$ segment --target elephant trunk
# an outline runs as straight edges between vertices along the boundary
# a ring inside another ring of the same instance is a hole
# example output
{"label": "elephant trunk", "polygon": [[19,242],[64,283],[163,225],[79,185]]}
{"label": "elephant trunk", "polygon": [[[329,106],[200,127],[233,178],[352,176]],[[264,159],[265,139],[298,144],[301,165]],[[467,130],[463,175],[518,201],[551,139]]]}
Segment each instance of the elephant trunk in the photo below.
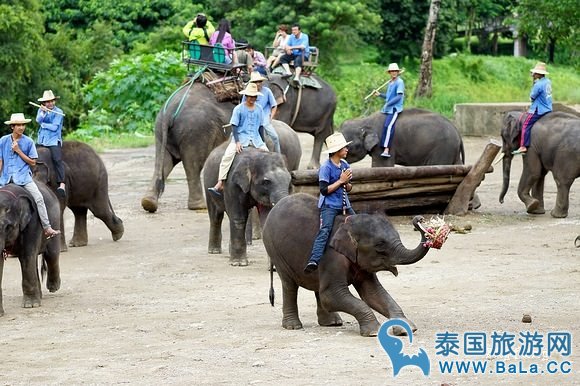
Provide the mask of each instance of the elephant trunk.
{"label": "elephant trunk", "polygon": [[499,202],[503,204],[505,196],[509,187],[509,183],[511,167],[511,162],[513,158],[513,157],[508,151],[504,153],[503,162],[503,183],[501,192],[499,198]]}
{"label": "elephant trunk", "polygon": [[421,227],[420,222],[424,219],[420,216],[416,216],[413,220],[413,224],[415,228],[420,232],[421,236],[421,240],[418,246],[412,250],[408,249],[401,243],[396,247],[396,251],[395,256],[398,256],[399,260],[394,264],[399,265],[409,265],[414,263],[422,259],[426,255],[430,248],[429,248],[424,245],[427,240],[425,234],[425,230]]}
{"label": "elephant trunk", "polygon": [[273,206],[274,206],[283,198],[289,195],[288,190],[282,189],[280,189],[275,191],[270,194],[270,201],[272,205]]}

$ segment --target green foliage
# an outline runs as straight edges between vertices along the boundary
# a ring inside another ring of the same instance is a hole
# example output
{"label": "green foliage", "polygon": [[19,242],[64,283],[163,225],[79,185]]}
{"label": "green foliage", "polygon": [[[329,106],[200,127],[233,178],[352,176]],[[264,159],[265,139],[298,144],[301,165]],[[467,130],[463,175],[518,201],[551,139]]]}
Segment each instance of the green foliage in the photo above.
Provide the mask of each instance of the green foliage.
{"label": "green foliage", "polygon": [[164,51],[156,54],[146,54],[134,56],[127,56],[112,62],[108,70],[96,74],[92,81],[83,88],[86,104],[92,107],[89,113],[83,117],[80,127],[81,134],[87,136],[93,136],[103,132],[136,132],[151,133],[155,118],[161,106],[171,92],[185,77],[185,68],[181,63],[178,54]]}

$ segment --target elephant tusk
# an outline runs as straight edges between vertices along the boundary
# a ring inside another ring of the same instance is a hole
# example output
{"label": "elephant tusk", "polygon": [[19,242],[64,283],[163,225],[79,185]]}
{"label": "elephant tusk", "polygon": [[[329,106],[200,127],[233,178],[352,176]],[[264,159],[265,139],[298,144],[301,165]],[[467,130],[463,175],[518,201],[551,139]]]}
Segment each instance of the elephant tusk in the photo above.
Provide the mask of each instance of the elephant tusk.
{"label": "elephant tusk", "polygon": [[493,165],[496,165],[498,163],[504,158],[505,154],[505,153],[502,152],[498,158],[498,159],[493,162]]}

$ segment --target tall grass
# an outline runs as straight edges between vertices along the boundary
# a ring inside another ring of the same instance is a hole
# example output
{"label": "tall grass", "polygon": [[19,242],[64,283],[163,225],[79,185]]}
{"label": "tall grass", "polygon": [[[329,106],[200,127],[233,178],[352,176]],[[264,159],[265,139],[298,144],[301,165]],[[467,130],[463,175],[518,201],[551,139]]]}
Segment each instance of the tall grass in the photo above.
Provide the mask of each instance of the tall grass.
{"label": "tall grass", "polygon": [[[402,76],[406,85],[405,107],[421,107],[438,112],[452,118],[454,105],[458,103],[481,102],[528,102],[532,81],[529,70],[534,67],[536,61],[524,58],[506,57],[476,56],[457,54],[433,62],[433,94],[431,98],[415,99],[414,94],[418,81],[419,65],[415,62],[398,63],[406,69]],[[383,98],[371,97],[365,102],[365,97],[389,78],[383,66],[363,62],[355,63],[351,62],[340,66],[340,76],[328,78],[338,94],[338,103],[335,121],[337,125],[348,119],[380,110],[384,102]],[[580,104],[580,74],[571,67],[550,65],[548,68],[553,90],[554,101],[570,104]]]}

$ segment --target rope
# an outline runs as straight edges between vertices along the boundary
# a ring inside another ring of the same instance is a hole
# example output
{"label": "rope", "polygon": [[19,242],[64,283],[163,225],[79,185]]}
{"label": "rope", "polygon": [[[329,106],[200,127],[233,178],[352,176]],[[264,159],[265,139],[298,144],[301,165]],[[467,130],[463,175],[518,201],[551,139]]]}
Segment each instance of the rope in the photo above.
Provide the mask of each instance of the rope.
{"label": "rope", "polygon": [[173,119],[177,117],[181,109],[188,94],[196,79],[206,70],[208,66],[206,65],[199,69],[189,81],[183,85],[173,92],[166,102],[163,110],[164,115],[170,102],[177,93],[182,89],[188,85],[188,90],[183,95],[177,109],[173,115]]}

